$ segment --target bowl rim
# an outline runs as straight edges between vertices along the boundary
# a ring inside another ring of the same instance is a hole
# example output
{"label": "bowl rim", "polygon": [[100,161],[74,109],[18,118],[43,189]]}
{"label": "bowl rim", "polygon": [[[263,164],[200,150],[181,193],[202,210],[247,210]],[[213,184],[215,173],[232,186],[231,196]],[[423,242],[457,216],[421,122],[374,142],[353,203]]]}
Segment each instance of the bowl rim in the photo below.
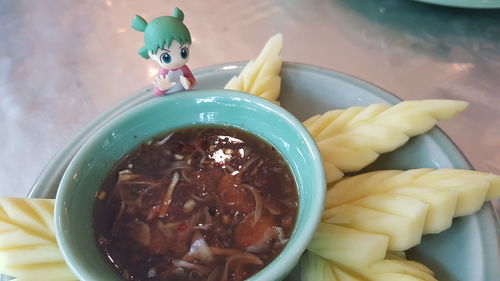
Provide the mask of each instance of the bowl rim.
{"label": "bowl rim", "polygon": [[[309,132],[298,119],[285,109],[269,101],[254,95],[237,91],[220,89],[199,89],[172,95],[168,95],[169,101],[165,103],[188,98],[213,97],[223,97],[233,102],[239,99],[250,101],[283,119],[297,130],[297,138],[303,140],[311,161],[311,165],[321,168],[314,169],[311,178],[316,184],[313,188],[324,191],[312,193],[312,202],[316,202],[308,210],[308,220],[298,227],[299,218],[298,213],[292,236],[288,242],[294,241],[292,248],[285,246],[281,253],[269,264],[247,280],[271,280],[278,279],[286,275],[295,266],[311,239],[320,221],[326,194],[326,179],[321,156],[318,146]],[[72,191],[70,187],[74,180],[73,176],[78,169],[79,164],[89,148],[103,135],[124,123],[133,116],[154,105],[154,98],[135,106],[117,115],[87,139],[70,162],[61,180],[56,194],[54,216],[56,240],[65,261],[74,274],[81,280],[93,280],[94,276],[92,269],[83,268],[78,265],[78,258],[67,234],[64,230],[63,218],[67,216],[65,200]],[[287,248],[287,256],[282,254]],[[301,236],[295,235],[298,230]]]}

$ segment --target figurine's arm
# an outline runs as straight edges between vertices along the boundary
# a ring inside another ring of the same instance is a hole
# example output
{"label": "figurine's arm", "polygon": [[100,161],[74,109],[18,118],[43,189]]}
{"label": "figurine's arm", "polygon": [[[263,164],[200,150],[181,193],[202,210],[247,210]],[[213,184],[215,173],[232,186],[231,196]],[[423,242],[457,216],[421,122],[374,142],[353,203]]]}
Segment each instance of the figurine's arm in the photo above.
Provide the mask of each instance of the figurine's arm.
{"label": "figurine's arm", "polygon": [[155,86],[153,90],[154,97],[155,96],[162,96],[166,94],[166,92],[176,84],[176,82],[171,82],[168,78],[168,70],[166,69],[161,69],[153,82]]}
{"label": "figurine's arm", "polygon": [[183,73],[183,76],[180,77],[180,80],[183,86],[186,90],[192,89],[196,84],[196,80],[194,76],[187,65],[184,65],[181,69]]}

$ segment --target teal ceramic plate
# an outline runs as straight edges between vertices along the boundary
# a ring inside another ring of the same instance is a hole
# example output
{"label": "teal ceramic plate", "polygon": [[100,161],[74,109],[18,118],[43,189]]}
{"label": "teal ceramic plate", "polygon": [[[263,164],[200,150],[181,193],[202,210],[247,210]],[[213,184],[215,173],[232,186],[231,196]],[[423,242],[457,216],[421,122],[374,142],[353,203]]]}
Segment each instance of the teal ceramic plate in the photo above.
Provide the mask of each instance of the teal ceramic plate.
{"label": "teal ceramic plate", "polygon": [[[497,280],[500,275],[500,232],[491,203],[487,202],[479,212],[471,216],[455,219],[452,228],[440,234],[424,236],[423,242],[408,253],[409,258],[422,262],[432,269],[439,281],[478,280]],[[283,81],[282,85],[281,104],[301,121],[314,114],[322,113],[328,110],[344,108],[355,105],[366,105],[379,102],[397,103],[399,99],[383,90],[355,78],[329,70],[307,65],[285,63],[282,72]],[[391,153],[383,155],[379,160],[368,168],[369,170],[384,169],[407,169],[424,167],[433,168],[471,168],[470,164],[447,136],[440,130],[436,128],[426,134],[412,139],[403,147]],[[118,114],[150,98],[152,94],[150,89],[144,89],[124,100],[98,117],[78,134],[59,154],[54,157],[38,178],[28,196],[33,197],[54,198],[61,177],[69,162],[85,140],[108,121]],[[221,88],[232,77],[241,71],[243,63],[218,65],[197,70],[195,74],[198,80],[198,88]],[[299,281],[299,268],[286,279],[292,281]]]}
{"label": "teal ceramic plate", "polygon": [[489,9],[500,8],[500,0],[414,0],[417,1],[432,4],[454,7],[469,8],[485,9]]}

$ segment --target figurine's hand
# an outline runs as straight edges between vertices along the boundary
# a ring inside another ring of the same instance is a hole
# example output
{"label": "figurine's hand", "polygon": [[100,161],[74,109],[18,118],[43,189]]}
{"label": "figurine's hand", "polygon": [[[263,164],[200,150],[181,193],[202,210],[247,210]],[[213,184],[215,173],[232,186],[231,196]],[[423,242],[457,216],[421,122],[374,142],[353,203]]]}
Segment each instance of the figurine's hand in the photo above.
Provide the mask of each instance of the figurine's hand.
{"label": "figurine's hand", "polygon": [[182,75],[180,77],[180,81],[182,85],[186,90],[190,88],[191,84],[191,83],[187,78]]}
{"label": "figurine's hand", "polygon": [[153,82],[154,85],[158,87],[161,91],[165,91],[168,90],[173,87],[176,83],[177,82],[170,82],[170,81],[167,76],[158,75]]}

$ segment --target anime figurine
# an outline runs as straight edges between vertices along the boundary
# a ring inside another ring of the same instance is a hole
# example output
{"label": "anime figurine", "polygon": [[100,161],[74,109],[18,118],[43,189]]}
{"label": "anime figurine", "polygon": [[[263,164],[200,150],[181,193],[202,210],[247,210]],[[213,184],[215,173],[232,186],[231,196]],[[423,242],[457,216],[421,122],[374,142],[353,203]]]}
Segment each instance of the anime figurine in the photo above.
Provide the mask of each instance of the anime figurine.
{"label": "anime figurine", "polygon": [[196,80],[186,64],[189,58],[189,51],[191,43],[191,37],[188,28],[183,24],[184,14],[179,8],[175,8],[172,16],[164,16],[156,18],[148,24],[143,18],[138,15],[135,16],[132,22],[132,28],[136,30],[144,33],[144,41],[145,45],[137,52],[146,59],[151,58],[160,65],[160,69],[153,83],[155,85],[154,92],[154,96],[160,96],[184,90],[192,89],[196,85]]}

